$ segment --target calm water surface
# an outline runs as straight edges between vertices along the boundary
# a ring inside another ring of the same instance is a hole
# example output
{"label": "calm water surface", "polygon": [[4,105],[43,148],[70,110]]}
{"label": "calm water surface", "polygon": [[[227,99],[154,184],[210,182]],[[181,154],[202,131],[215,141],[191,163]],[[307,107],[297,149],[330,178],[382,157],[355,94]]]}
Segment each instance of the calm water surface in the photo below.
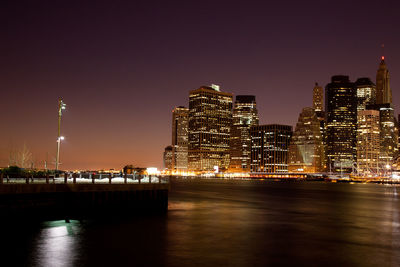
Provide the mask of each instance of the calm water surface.
{"label": "calm water surface", "polygon": [[61,221],[49,222],[31,226],[28,221],[21,227],[2,227],[1,258],[9,262],[6,266],[277,266],[400,266],[400,187],[366,184],[338,184],[319,182],[290,182],[187,180],[185,181],[172,181],[168,213],[164,215],[150,215],[121,220],[90,221],[65,223]]}

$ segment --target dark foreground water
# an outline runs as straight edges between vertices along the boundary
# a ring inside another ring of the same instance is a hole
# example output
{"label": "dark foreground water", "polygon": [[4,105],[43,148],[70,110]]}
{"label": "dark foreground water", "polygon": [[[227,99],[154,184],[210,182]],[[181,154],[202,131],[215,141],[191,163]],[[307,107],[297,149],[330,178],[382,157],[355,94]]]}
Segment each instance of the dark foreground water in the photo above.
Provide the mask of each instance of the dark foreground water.
{"label": "dark foreground water", "polygon": [[65,223],[60,221],[31,225],[29,221],[17,227],[3,226],[1,232],[0,266],[267,266],[400,266],[400,187],[367,184],[339,184],[316,182],[216,181],[202,180],[173,181],[170,195],[169,210],[166,215],[150,215],[121,220],[90,221]]}

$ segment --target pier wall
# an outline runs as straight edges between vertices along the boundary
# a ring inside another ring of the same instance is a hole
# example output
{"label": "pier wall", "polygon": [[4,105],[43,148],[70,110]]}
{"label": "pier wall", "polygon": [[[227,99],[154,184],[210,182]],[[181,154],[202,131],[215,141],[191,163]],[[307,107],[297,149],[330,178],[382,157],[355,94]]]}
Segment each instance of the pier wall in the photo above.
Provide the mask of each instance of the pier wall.
{"label": "pier wall", "polygon": [[5,184],[0,186],[0,218],[3,220],[19,218],[42,219],[78,219],[96,216],[131,216],[137,213],[148,212],[166,212],[168,208],[168,198],[169,184],[58,184]]}

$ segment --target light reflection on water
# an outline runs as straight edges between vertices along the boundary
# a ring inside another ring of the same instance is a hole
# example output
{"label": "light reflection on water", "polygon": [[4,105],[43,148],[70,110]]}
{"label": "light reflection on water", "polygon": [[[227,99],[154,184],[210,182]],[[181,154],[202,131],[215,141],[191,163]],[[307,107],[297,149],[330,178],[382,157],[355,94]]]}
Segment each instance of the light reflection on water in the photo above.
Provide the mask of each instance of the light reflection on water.
{"label": "light reflection on water", "polygon": [[326,265],[330,266],[349,265],[372,265],[393,266],[400,265],[400,240],[398,220],[400,209],[394,187],[366,184],[290,183],[230,182],[211,182],[190,181],[175,184],[176,193],[170,200],[170,207],[180,206],[181,209],[170,208],[168,226],[168,256],[170,266],[180,261],[183,265],[203,264],[244,266],[259,265]]}
{"label": "light reflection on water", "polygon": [[40,266],[74,266],[74,262],[79,252],[79,240],[78,233],[81,227],[79,223],[75,221],[71,221],[70,223],[66,223],[63,221],[53,221],[49,222],[43,223],[43,227],[38,236],[34,245],[33,255],[35,256],[35,265]]}
{"label": "light reflection on water", "polygon": [[173,181],[167,216],[142,216],[124,220],[88,221],[81,223],[74,221],[68,224],[63,221],[45,223],[37,227],[31,234],[32,238],[20,239],[19,243],[26,243],[25,265],[46,266],[216,266],[261,266],[270,265],[309,266],[400,266],[400,205],[397,187],[367,184],[297,183],[240,181],[187,181]]}

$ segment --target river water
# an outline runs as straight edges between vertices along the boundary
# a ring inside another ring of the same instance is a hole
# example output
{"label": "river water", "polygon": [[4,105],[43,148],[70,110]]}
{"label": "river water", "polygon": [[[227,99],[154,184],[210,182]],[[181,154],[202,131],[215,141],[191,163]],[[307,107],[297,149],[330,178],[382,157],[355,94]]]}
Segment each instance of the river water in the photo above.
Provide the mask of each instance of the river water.
{"label": "river water", "polygon": [[113,219],[65,223],[61,221],[46,222],[33,225],[28,221],[17,227],[10,226],[2,227],[0,256],[3,263],[8,262],[7,266],[275,266],[400,266],[400,187],[369,184],[348,184],[317,182],[290,182],[211,180],[172,180],[168,212],[164,215],[149,215],[133,217],[128,219]]}

